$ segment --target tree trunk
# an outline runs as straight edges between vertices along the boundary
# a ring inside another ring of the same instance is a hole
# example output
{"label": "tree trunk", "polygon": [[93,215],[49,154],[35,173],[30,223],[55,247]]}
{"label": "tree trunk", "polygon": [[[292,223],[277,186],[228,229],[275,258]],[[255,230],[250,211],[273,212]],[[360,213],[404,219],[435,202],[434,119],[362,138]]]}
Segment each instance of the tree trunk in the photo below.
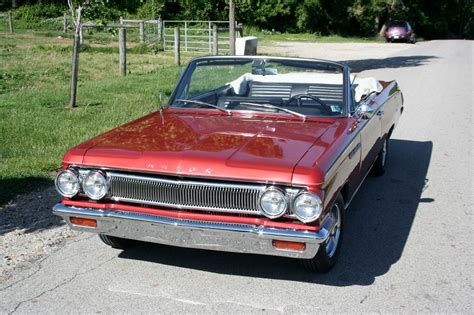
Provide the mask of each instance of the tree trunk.
{"label": "tree trunk", "polygon": [[12,8],[16,8],[20,6],[20,0],[12,0],[11,2]]}
{"label": "tree trunk", "polygon": [[82,7],[79,7],[77,11],[78,13],[75,28],[73,48],[72,66],[71,73],[71,84],[70,93],[69,108],[73,108],[77,107],[76,101],[77,91],[78,67],[79,57],[80,41],[81,15]]}

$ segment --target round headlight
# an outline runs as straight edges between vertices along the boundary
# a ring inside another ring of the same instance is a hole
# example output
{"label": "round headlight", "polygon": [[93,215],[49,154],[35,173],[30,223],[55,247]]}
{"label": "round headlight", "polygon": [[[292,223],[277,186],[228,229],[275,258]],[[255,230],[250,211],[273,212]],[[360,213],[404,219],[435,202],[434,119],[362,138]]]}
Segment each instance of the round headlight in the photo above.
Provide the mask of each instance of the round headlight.
{"label": "round headlight", "polygon": [[67,197],[73,197],[78,193],[80,189],[80,185],[78,175],[75,171],[70,169],[67,169],[60,172],[57,176],[55,180],[55,185],[57,190],[62,196]]}
{"label": "round headlight", "polygon": [[107,193],[109,189],[109,184],[102,172],[98,171],[90,171],[85,177],[82,182],[82,187],[85,194],[90,198],[94,200],[98,200],[104,197]]}
{"label": "round headlight", "polygon": [[317,219],[320,215],[322,211],[322,203],[320,198],[315,194],[308,192],[303,192],[296,197],[293,204],[293,211],[297,218],[301,221],[305,223],[313,221]]}
{"label": "round headlight", "polygon": [[284,214],[287,208],[287,199],[283,191],[279,189],[274,187],[270,187],[261,195],[260,200],[260,207],[266,217],[271,218],[275,218],[279,217]]}

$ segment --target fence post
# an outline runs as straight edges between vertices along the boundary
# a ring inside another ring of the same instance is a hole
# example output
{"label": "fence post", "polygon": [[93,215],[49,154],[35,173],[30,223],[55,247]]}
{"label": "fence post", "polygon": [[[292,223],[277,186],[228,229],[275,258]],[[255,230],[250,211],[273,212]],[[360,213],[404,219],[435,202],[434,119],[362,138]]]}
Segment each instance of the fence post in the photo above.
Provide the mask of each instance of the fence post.
{"label": "fence post", "polygon": [[9,29],[12,34],[14,32],[13,21],[11,12],[8,12],[8,17]]}
{"label": "fence post", "polygon": [[119,63],[120,75],[125,77],[126,73],[126,29],[122,27],[120,28],[119,29]]}
{"label": "fence post", "polygon": [[163,24],[161,17],[158,17],[158,31],[159,43],[161,42],[163,33],[163,27],[162,22]]}
{"label": "fence post", "polygon": [[120,23],[122,26],[123,22],[123,18],[121,15],[120,19]]}
{"label": "fence post", "polygon": [[139,22],[139,28],[140,42],[142,45],[145,41],[145,35],[144,26],[144,22],[143,20]]}
{"label": "fence post", "polygon": [[208,46],[209,52],[212,52],[212,28],[210,20],[208,23]]}
{"label": "fence post", "polygon": [[180,63],[180,29],[179,27],[175,27],[174,32],[174,44],[175,58],[175,62],[179,67]]}
{"label": "fence post", "polygon": [[188,33],[187,35],[188,29],[188,25],[186,20],[184,23],[184,32],[185,48],[186,53],[188,50]]}
{"label": "fence post", "polygon": [[67,31],[67,26],[68,28],[67,21],[67,13],[64,13],[63,20],[63,33],[66,33]]}
{"label": "fence post", "polygon": [[213,27],[213,49],[212,54],[214,55],[218,55],[218,30],[217,25],[214,24]]}
{"label": "fence post", "polygon": [[229,0],[229,54],[231,55],[235,55],[235,5],[233,1],[234,0]]}
{"label": "fence post", "polygon": [[84,42],[83,30],[82,23],[79,27],[79,37],[80,43],[81,45],[85,43]]}

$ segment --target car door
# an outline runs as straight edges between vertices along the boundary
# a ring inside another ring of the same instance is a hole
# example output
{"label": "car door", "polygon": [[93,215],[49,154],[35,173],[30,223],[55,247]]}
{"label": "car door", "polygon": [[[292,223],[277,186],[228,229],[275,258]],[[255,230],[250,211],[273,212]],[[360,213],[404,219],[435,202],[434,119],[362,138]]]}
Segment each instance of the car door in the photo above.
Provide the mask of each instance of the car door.
{"label": "car door", "polygon": [[361,105],[355,114],[358,121],[358,128],[361,128],[360,132],[361,146],[361,154],[360,173],[363,181],[364,177],[369,170],[376,158],[381,146],[382,124],[381,115],[383,112],[380,105],[378,105],[374,100],[369,100],[368,102]]}
{"label": "car door", "polygon": [[402,102],[402,97],[399,91],[397,82],[393,81],[388,84],[381,93],[374,98],[374,100],[379,106],[376,113],[381,121],[381,135],[386,136],[393,125],[397,118],[401,113],[401,109],[399,104],[403,103]]}

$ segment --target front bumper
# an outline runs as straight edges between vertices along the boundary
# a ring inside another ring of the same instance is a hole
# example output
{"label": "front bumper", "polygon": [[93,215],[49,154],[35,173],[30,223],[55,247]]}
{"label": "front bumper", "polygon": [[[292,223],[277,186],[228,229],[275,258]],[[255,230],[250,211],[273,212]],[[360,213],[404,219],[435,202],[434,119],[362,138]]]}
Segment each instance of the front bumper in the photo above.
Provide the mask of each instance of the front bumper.
{"label": "front bumper", "polygon": [[391,40],[406,40],[408,37],[404,35],[388,35],[387,38]]}
{"label": "front bumper", "polygon": [[[274,228],[243,224],[235,224],[172,218],[135,212],[115,210],[101,210],[86,208],[78,208],[58,204],[53,207],[53,213],[64,218],[64,219],[72,229],[136,240],[182,247],[242,253],[248,253],[299,258],[311,258],[315,256],[321,244],[327,241],[333,222],[326,220],[318,232],[303,231],[288,229]],[[307,245],[303,251],[277,249],[272,245],[275,240],[297,242],[303,242]],[[70,217],[96,219],[97,227],[78,226],[71,223]]]}

